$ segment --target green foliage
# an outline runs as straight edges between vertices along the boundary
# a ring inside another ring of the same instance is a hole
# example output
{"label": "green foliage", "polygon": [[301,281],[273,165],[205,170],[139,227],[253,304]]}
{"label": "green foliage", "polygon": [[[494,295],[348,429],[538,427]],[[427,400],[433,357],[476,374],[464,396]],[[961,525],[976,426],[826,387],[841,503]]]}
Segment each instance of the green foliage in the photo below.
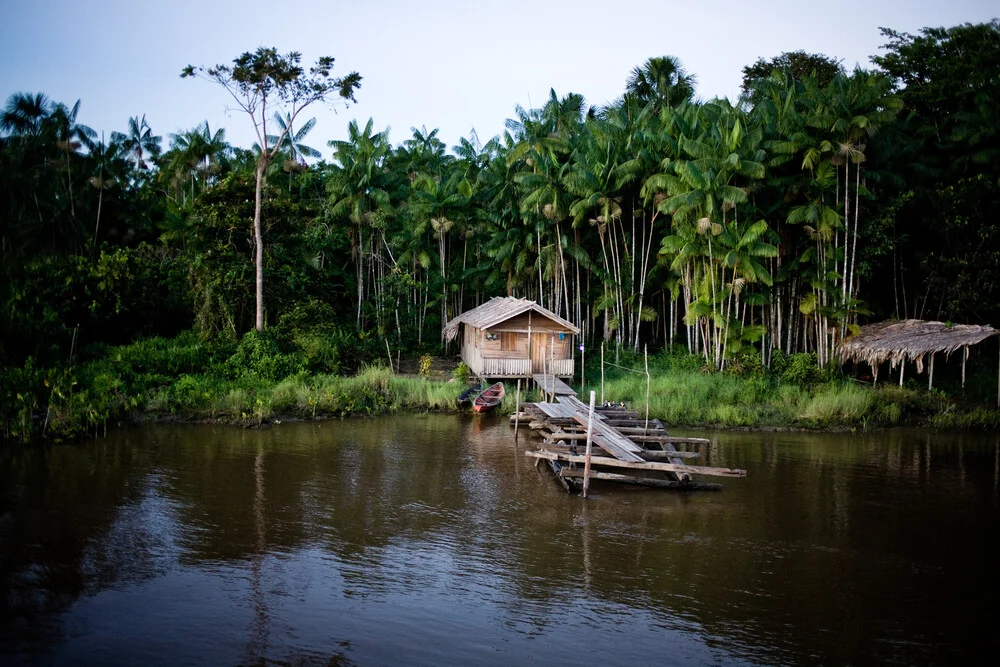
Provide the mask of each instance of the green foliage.
{"label": "green foliage", "polygon": [[816,353],[803,353],[788,355],[779,349],[773,352],[771,364],[771,372],[785,382],[798,385],[809,385],[817,382],[822,378],[817,363]]}
{"label": "green foliage", "polygon": [[428,354],[423,354],[419,360],[419,370],[418,372],[421,377],[429,377],[433,361],[433,357]]}
{"label": "green foliage", "polygon": [[[301,141],[312,125],[295,114],[319,99],[351,100],[361,77],[332,78],[329,57],[305,69],[299,55],[261,47],[225,65],[183,71],[221,84],[246,105],[255,124],[275,118],[273,104],[286,104],[256,153],[232,148],[205,124],[173,137],[167,154],[142,115],[106,142],[77,120],[80,105],[57,104],[41,94],[14,93],[0,113],[0,354],[4,428],[8,434],[86,433],[133,410],[132,399],[181,414],[209,412],[254,424],[281,410],[334,414],[397,409],[397,389],[312,382],[311,378],[360,373],[391,351],[438,355],[445,321],[497,294],[518,294],[541,301],[584,330],[592,347],[604,332],[607,352],[609,382],[634,382],[645,345],[684,341],[674,352],[649,358],[654,377],[686,378],[697,405],[667,384],[661,407],[678,419],[702,423],[905,423],[947,410],[943,396],[914,392],[888,398],[876,390],[871,405],[841,386],[832,345],[864,321],[917,316],[958,322],[998,320],[1000,185],[996,77],[1000,22],[906,33],[886,30],[886,52],[873,60],[881,72],[843,71],[835,58],[795,51],[745,68],[752,93],[739,103],[694,100],[694,80],[673,57],[651,58],[631,72],[624,97],[588,111],[580,94],[552,92],[539,109],[517,108],[504,136],[483,145],[472,135],[449,153],[434,129],[422,128],[396,146],[370,121],[350,123],[330,162],[309,166],[294,155],[314,155]],[[974,360],[962,398],[983,401],[992,392],[987,360]],[[264,253],[264,316],[255,318],[255,251]],[[961,381],[941,370],[935,384],[952,396],[960,395]],[[589,354],[587,378],[598,377],[597,354]],[[415,404],[438,401],[412,386]]]}
{"label": "green foliage", "polygon": [[270,331],[260,332],[253,329],[244,335],[233,354],[223,365],[222,372],[231,379],[250,378],[277,381],[306,370],[306,359],[295,350],[291,350],[287,340],[283,340]]}
{"label": "green foliage", "polygon": [[452,376],[460,385],[467,385],[468,383],[471,371],[464,361],[460,361],[454,370]]}

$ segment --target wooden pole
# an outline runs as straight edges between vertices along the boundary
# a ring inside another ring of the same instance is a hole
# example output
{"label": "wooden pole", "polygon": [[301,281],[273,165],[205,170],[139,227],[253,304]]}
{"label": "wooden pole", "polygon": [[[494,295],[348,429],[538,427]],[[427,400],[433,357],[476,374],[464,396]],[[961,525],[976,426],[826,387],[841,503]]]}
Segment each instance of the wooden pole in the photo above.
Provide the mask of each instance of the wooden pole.
{"label": "wooden pole", "polygon": [[580,347],[581,355],[581,394],[585,395],[585,344],[581,343]]}
{"label": "wooden pole", "polygon": [[587,437],[585,459],[583,489],[583,497],[587,499],[589,492],[589,487],[591,463],[593,432],[593,422],[595,406],[596,392],[591,390],[590,397]]}
{"label": "wooden pole", "polygon": [[[604,390],[605,382],[604,359],[604,343],[602,340],[601,349],[601,403],[603,406],[605,399],[605,394]],[[998,394],[998,401],[1000,401],[1000,394]]]}
{"label": "wooden pole", "polygon": [[968,346],[963,346],[963,354],[961,372],[961,386],[964,393],[964,388],[966,376],[966,364],[968,357]]}
{"label": "wooden pole", "polygon": [[647,383],[646,391],[645,420],[644,431],[643,435],[647,434],[649,419],[650,380],[650,376],[648,366],[648,344],[644,346],[644,351],[645,371]]}
{"label": "wooden pole", "polygon": [[546,352],[544,344],[541,346],[542,358],[542,378],[543,380],[541,389],[542,391],[542,400],[547,402],[547,395],[548,391],[546,386],[547,380],[546,355]]}
{"label": "wooden pole", "polygon": [[518,379],[517,384],[516,400],[515,417],[515,426],[514,435],[515,443],[517,442],[518,436],[519,417],[520,409],[520,401],[521,379]]}
{"label": "wooden pole", "polygon": [[905,357],[900,364],[900,373],[899,386],[902,387],[903,385],[904,379],[905,361]]}
{"label": "wooden pole", "polygon": [[934,352],[932,351],[930,355],[929,364],[928,370],[929,376],[928,390],[930,391],[933,386],[934,362]]}

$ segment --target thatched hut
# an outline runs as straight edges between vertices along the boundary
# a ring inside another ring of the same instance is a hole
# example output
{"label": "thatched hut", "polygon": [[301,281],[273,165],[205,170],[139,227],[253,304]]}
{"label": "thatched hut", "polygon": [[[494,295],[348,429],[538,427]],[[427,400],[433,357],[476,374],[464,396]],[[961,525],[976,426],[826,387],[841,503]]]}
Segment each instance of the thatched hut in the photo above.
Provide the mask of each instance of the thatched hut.
{"label": "thatched hut", "polygon": [[489,301],[450,320],[444,330],[447,341],[454,340],[464,324],[461,357],[473,374],[486,378],[528,378],[541,373],[558,377],[572,377],[574,373],[574,336],[579,334],[579,329],[568,321],[530,300],[511,297],[495,297]]}
{"label": "thatched hut", "polygon": [[939,352],[949,356],[960,349],[962,356],[962,381],[964,387],[965,375],[965,363],[968,357],[968,348],[1000,333],[989,325],[967,325],[908,319],[910,320],[881,322],[863,327],[858,335],[844,339],[837,348],[842,362],[865,362],[871,366],[876,380],[879,366],[887,361],[892,369],[900,365],[900,385],[903,381],[903,365],[908,361],[916,364],[917,372],[923,372],[926,359],[928,368],[929,387],[933,386],[934,355]]}

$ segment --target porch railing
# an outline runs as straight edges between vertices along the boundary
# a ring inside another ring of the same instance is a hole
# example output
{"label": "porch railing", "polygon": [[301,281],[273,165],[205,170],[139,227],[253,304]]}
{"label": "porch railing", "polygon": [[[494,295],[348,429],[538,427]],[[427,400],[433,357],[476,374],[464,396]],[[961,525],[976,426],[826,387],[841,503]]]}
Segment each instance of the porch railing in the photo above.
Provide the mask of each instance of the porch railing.
{"label": "porch railing", "polygon": [[527,376],[531,374],[531,362],[527,359],[520,359],[483,357],[482,362],[483,366],[481,374],[487,377],[514,376]]}
{"label": "porch railing", "polygon": [[572,376],[574,372],[574,359],[551,359],[547,361],[547,370],[549,374],[560,376]]}

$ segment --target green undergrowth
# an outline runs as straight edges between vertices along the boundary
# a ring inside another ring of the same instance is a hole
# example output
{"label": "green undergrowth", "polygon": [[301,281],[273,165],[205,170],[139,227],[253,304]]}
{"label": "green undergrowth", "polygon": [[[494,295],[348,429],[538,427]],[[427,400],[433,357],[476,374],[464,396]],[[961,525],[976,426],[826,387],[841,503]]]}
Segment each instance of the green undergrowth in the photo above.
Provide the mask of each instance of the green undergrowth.
{"label": "green undergrowth", "polygon": [[[944,428],[990,429],[1000,425],[1000,411],[986,408],[964,409],[938,392],[884,385],[874,388],[817,368],[813,355],[795,355],[779,359],[767,370],[747,359],[727,372],[710,372],[699,357],[678,353],[650,358],[649,415],[674,426],[711,426],[729,428],[869,429],[908,425],[927,425]],[[645,413],[647,388],[643,359],[625,359],[605,375],[604,400],[625,403],[641,413]],[[596,389],[600,400],[600,369],[588,367],[589,377],[599,378],[586,389]]]}
{"label": "green undergrowth", "polygon": [[[38,368],[30,358],[23,368],[0,369],[0,416],[6,441],[67,440],[102,434],[107,428],[141,416],[217,421],[252,426],[284,418],[311,419],[391,414],[398,411],[456,410],[455,400],[465,384],[397,374],[378,362],[365,362],[364,341],[352,341],[334,332],[330,338],[277,327],[275,332],[248,332],[240,341],[207,343],[191,332],[172,339],[154,338],[96,352],[90,360],[62,369]],[[1000,427],[1000,411],[988,407],[959,404],[939,391],[889,385],[870,387],[816,368],[813,355],[778,356],[767,370],[752,357],[735,361],[725,373],[707,369],[702,358],[681,352],[650,357],[649,415],[670,425],[734,428],[870,429],[904,425],[927,425],[940,428],[993,429]],[[585,391],[597,390],[598,400],[623,402],[643,414],[646,409],[646,378],[643,358],[625,356],[607,365],[602,396],[599,362],[588,366]],[[508,382],[506,396],[497,413],[515,412],[516,384]],[[542,400],[537,389],[523,389],[521,403]]]}

